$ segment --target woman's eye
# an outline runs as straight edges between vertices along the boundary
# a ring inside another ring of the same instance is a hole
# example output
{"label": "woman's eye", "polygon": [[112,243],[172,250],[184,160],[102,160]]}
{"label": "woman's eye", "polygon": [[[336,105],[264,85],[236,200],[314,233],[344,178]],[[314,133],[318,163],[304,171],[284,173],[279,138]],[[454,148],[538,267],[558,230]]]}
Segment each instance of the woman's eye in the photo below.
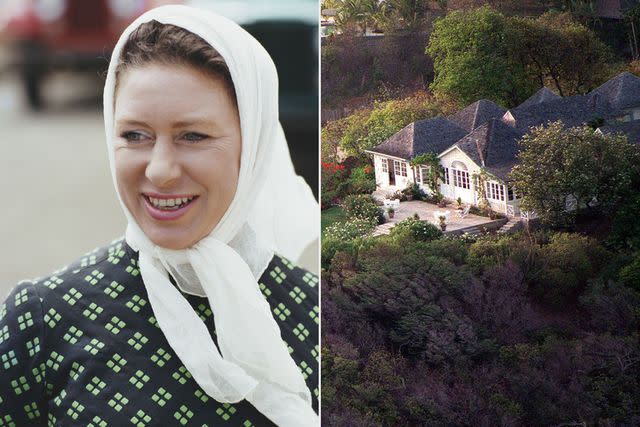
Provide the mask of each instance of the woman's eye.
{"label": "woman's eye", "polygon": [[202,134],[194,132],[191,132],[184,134],[182,138],[187,141],[190,142],[197,142],[207,138],[207,135]]}
{"label": "woman's eye", "polygon": [[130,131],[124,132],[119,136],[124,139],[128,142],[139,142],[143,141],[147,139],[147,136],[139,132]]}

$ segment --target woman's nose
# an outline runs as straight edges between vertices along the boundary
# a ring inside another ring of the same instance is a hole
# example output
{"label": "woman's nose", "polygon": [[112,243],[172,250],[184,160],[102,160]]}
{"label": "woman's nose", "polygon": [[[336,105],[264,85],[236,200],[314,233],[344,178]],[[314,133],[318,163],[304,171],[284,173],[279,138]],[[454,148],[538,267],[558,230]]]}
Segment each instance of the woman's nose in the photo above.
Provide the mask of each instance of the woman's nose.
{"label": "woman's nose", "polygon": [[158,137],[152,149],[150,158],[145,171],[146,176],[152,184],[158,188],[168,188],[175,184],[179,179],[181,175],[181,169],[173,141],[167,140],[162,140]]}

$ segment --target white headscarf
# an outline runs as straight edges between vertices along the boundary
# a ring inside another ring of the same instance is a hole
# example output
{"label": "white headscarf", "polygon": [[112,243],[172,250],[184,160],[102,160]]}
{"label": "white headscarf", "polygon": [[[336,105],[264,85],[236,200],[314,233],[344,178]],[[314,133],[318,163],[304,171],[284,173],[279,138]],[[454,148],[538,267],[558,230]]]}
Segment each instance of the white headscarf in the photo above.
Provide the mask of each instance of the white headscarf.
{"label": "white headscarf", "polygon": [[[220,402],[237,402],[245,398],[278,426],[318,426],[320,421],[311,406],[311,396],[300,371],[290,356],[269,307],[256,281],[268,265],[274,251],[296,260],[305,247],[318,237],[319,212],[318,205],[305,181],[295,174],[278,116],[278,87],[276,70],[269,55],[253,37],[230,20],[207,11],[172,4],[154,9],[140,16],[122,34],[113,52],[104,91],[104,117],[111,171],[117,192],[114,159],[114,101],[115,73],[122,49],[132,31],[143,23],[153,20],[181,27],[201,37],[220,53],[228,66],[235,88],[240,119],[242,140],[241,162],[237,189],[232,202],[221,220],[210,234],[191,247],[183,250],[169,250],[153,244],[138,225],[118,194],[121,205],[128,220],[126,240],[133,249],[139,251],[139,267],[155,317],[168,342],[199,385],[208,395]],[[184,297],[169,281],[167,272],[171,272],[182,291],[208,298],[213,311],[219,351],[206,327]]]}

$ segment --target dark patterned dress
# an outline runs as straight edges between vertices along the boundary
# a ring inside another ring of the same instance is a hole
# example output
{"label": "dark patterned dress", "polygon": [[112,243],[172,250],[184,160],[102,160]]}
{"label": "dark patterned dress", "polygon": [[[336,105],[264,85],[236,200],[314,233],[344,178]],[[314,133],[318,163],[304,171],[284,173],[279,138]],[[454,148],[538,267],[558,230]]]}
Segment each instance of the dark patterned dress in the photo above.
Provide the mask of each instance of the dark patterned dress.
{"label": "dark patterned dress", "polygon": [[[169,345],[154,317],[137,264],[138,254],[121,239],[106,247],[95,250],[49,277],[19,284],[0,307],[0,427],[27,426],[84,426],[97,427],[116,426],[259,426],[274,425],[245,400],[236,404],[221,404],[204,393]],[[319,345],[318,278],[293,265],[286,259],[276,256],[260,279],[259,285],[269,304],[291,354],[304,376],[314,398],[314,410],[318,410],[318,367]],[[183,294],[205,323],[215,341],[213,314],[206,298]]]}

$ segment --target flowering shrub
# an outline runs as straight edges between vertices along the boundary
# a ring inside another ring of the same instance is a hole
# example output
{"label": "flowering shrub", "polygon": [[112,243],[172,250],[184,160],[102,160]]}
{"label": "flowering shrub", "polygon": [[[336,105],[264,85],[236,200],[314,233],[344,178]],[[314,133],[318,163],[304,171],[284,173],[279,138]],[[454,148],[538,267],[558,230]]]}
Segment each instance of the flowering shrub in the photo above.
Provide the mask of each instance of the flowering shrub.
{"label": "flowering shrub", "polygon": [[350,194],[371,194],[376,188],[375,177],[373,173],[367,171],[367,169],[372,170],[371,165],[365,165],[367,166],[353,168],[350,176],[348,179],[348,190]]}
{"label": "flowering shrub", "polygon": [[405,236],[409,235],[416,240],[427,241],[439,239],[443,234],[439,228],[429,222],[411,217],[399,222],[396,226],[391,229],[391,236],[396,237]]}
{"label": "flowering shrub", "polygon": [[328,162],[321,162],[321,208],[324,209],[328,208],[338,203],[339,199],[346,190],[349,173],[345,165]]}
{"label": "flowering shrub", "polygon": [[376,221],[371,219],[355,217],[345,222],[340,222],[330,225],[325,229],[324,238],[345,241],[352,240],[359,237],[363,237],[372,233],[377,223]]}
{"label": "flowering shrub", "polygon": [[355,218],[368,219],[380,223],[384,222],[383,210],[377,205],[375,201],[370,195],[362,194],[358,194],[356,195],[349,195],[345,197],[342,203],[342,208],[350,218]]}

